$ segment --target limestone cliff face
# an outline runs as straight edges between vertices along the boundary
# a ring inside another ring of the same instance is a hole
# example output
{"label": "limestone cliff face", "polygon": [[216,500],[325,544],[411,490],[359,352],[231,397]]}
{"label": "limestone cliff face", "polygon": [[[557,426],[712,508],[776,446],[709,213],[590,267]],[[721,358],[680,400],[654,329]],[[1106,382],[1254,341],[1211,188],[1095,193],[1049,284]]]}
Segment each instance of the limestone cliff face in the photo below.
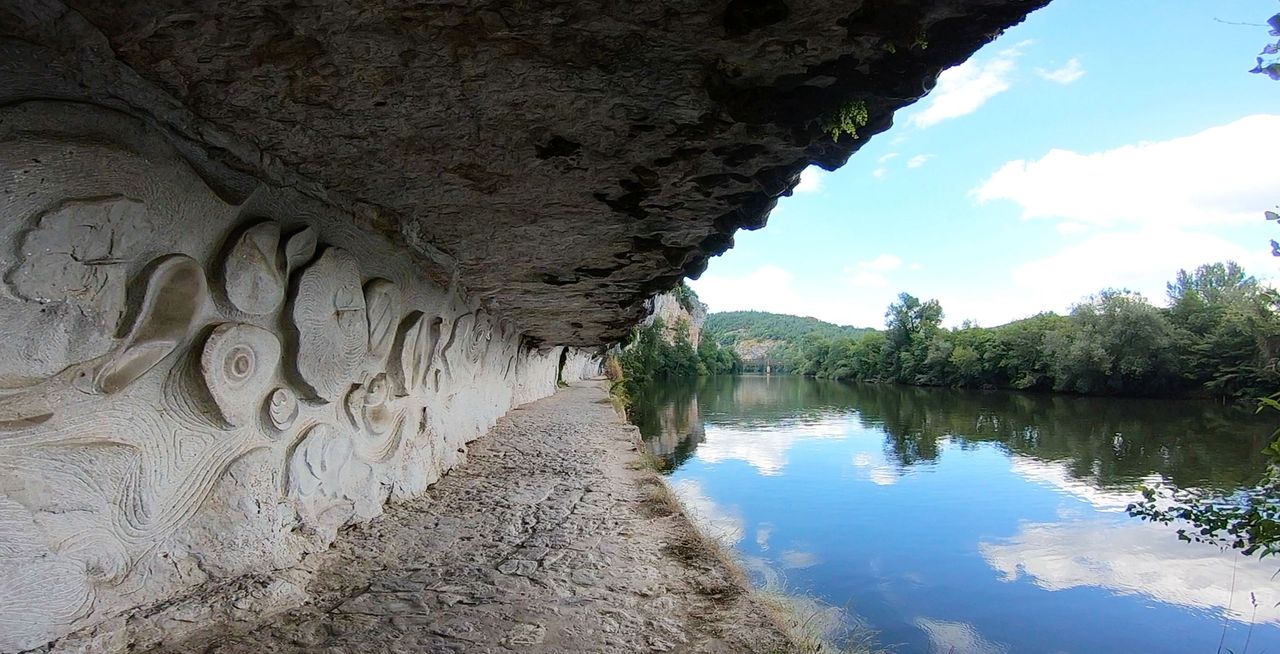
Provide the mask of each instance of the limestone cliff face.
{"label": "limestone cliff face", "polygon": [[[592,345],[620,340],[642,316],[645,299],[703,271],[708,259],[731,247],[735,230],[762,228],[778,197],[789,193],[805,166],[838,167],[871,136],[890,127],[894,111],[926,94],[937,75],[1049,0],[751,0],[634,2],[477,0],[441,3],[396,0],[283,3],[265,0],[15,0],[0,9],[0,64],[12,77],[5,89],[20,96],[86,100],[132,111],[167,131],[195,161],[212,160],[242,175],[202,170],[230,200],[241,201],[259,179],[285,186],[354,214],[363,225],[390,235],[443,285],[456,278],[475,297],[516,321],[531,338],[550,344]],[[865,107],[867,123],[835,141],[826,129],[842,108]]]}
{"label": "limestone cliff face", "polygon": [[[683,301],[676,291],[660,293],[649,301],[649,313],[640,325],[648,327],[660,318],[664,326],[663,337],[669,343],[674,342],[679,324],[683,323],[688,325],[689,339],[696,349],[700,341],[707,314],[707,306],[693,297]],[[691,308],[685,307],[685,302],[692,304]]]}

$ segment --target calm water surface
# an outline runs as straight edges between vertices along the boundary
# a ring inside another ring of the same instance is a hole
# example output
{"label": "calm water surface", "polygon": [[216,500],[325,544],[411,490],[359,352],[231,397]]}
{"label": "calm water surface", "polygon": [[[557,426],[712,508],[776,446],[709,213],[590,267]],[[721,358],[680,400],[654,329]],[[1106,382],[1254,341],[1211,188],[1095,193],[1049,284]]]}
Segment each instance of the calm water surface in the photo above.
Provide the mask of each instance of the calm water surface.
{"label": "calm water surface", "polygon": [[738,549],[757,580],[784,578],[789,590],[818,597],[879,632],[880,643],[902,653],[1206,653],[1223,652],[1280,652],[1280,560],[1261,561],[1178,541],[1170,528],[1129,518],[1124,511],[1140,484],[1163,478],[1185,487],[1232,488],[1255,481],[1263,468],[1262,450],[1274,423],[1209,403],[1110,399],[853,384],[778,376],[713,378],[656,388],[638,398],[633,413],[651,452],[669,461],[671,483],[699,520]]}

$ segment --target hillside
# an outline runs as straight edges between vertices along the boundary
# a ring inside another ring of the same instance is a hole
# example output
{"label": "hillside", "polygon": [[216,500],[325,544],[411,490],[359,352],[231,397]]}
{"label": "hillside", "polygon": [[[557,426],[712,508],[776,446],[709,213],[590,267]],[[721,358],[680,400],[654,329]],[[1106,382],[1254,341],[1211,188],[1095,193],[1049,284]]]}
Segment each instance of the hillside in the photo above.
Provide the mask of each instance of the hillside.
{"label": "hillside", "polygon": [[781,349],[796,344],[807,335],[815,334],[827,337],[859,337],[876,329],[837,325],[814,318],[757,311],[714,312],[708,315],[705,326],[706,331],[714,336],[720,344],[732,346],[741,358],[747,361],[782,357]]}

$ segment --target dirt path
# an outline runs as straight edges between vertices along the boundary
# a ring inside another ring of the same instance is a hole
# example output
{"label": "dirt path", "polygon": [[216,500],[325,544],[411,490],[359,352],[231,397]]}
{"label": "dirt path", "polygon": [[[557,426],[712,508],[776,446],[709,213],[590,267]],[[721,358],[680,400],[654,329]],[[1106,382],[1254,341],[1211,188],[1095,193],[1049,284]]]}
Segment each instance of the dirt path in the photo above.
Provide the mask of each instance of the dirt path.
{"label": "dirt path", "polygon": [[683,516],[654,501],[657,477],[639,465],[633,429],[618,417],[598,382],[567,387],[553,396],[513,411],[470,448],[468,462],[448,474],[423,497],[389,508],[383,517],[341,535],[334,547],[306,562],[316,572],[307,589],[313,599],[300,609],[270,618],[265,625],[221,626],[205,636],[169,649],[174,652],[613,652],[787,652],[787,641],[742,588],[738,579],[702,545]]}

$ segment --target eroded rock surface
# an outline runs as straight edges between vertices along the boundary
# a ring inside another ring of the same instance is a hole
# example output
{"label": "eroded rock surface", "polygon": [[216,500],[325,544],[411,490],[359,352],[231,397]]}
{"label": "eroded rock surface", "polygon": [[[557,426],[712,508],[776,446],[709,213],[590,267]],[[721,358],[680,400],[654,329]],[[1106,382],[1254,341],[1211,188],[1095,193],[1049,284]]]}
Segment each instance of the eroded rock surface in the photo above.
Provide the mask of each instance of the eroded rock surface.
{"label": "eroded rock surface", "polygon": [[[596,344],[618,339],[641,317],[644,299],[704,269],[708,258],[730,248],[734,231],[762,227],[778,196],[788,193],[808,164],[837,167],[870,136],[889,127],[893,111],[923,96],[943,67],[955,64],[1046,0],[748,0],[629,3],[495,0],[277,3],[268,1],[166,0],[21,0],[0,12],[0,58],[15,77],[9,93],[88,99],[152,117],[198,156],[305,192],[355,212],[371,225],[398,236],[423,265],[448,260],[466,287],[520,324],[533,338],[551,344]],[[858,136],[833,140],[824,128],[842,107],[864,105],[869,117]]]}
{"label": "eroded rock surface", "polygon": [[[275,616],[243,614],[240,620],[210,623],[208,631],[183,641],[160,643],[159,652],[235,653],[327,651],[415,652],[790,652],[787,641],[740,585],[740,581],[702,547],[684,518],[653,497],[654,484],[662,484],[652,472],[637,469],[633,427],[620,421],[599,385],[587,381],[512,412],[472,447],[468,462],[450,473],[421,497],[390,509],[378,520],[342,534],[331,550],[308,558],[297,570],[279,573],[295,588],[305,586],[306,607]],[[157,642],[182,612],[131,617],[136,646]]]}

